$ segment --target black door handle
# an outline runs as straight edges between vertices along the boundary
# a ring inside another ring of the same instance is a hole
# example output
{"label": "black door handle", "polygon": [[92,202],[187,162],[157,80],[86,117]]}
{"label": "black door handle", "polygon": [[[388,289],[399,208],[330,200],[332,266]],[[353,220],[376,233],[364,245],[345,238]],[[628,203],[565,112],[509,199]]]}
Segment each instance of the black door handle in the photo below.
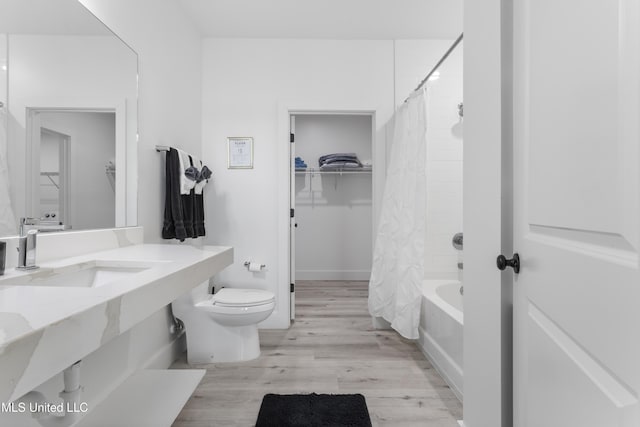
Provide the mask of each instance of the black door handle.
{"label": "black door handle", "polygon": [[514,253],[512,259],[508,259],[503,255],[498,255],[496,262],[497,268],[502,271],[506,269],[506,267],[512,267],[515,273],[518,274],[520,270],[520,259],[518,253]]}

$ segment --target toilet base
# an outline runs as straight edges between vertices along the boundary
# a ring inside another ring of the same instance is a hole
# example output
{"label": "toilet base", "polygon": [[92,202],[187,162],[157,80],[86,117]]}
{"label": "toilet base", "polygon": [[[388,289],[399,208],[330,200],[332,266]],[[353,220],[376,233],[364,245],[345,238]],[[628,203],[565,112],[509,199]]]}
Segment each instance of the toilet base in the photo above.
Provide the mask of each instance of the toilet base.
{"label": "toilet base", "polygon": [[187,360],[190,365],[196,365],[216,363],[249,361],[258,358],[260,354],[259,338],[257,325],[237,326],[233,327],[229,326],[222,327],[209,319],[206,329],[196,327],[187,320],[182,319],[185,324],[187,347]]}

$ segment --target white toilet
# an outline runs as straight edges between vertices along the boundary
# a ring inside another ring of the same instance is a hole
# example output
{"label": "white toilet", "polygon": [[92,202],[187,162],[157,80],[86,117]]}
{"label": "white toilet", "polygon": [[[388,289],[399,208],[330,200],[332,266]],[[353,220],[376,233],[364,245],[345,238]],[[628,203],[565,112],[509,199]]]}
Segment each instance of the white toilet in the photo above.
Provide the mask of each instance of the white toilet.
{"label": "white toilet", "polygon": [[260,354],[260,348],[257,324],[267,318],[275,308],[275,297],[272,292],[254,289],[223,288],[214,295],[208,294],[208,283],[205,282],[173,302],[172,307],[174,316],[182,320],[185,326],[187,345],[187,361],[192,365],[212,363],[245,361],[257,358]]}

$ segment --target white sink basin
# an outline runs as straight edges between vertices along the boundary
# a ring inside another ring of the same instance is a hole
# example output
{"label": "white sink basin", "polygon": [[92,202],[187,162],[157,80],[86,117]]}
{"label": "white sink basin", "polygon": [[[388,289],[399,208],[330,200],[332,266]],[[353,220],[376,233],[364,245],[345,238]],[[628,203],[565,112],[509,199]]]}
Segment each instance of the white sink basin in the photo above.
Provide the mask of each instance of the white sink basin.
{"label": "white sink basin", "polygon": [[115,281],[125,280],[129,277],[147,270],[158,264],[154,262],[116,261],[98,260],[51,268],[42,268],[28,274],[0,280],[0,286],[28,285],[33,286],[72,287],[99,287]]}

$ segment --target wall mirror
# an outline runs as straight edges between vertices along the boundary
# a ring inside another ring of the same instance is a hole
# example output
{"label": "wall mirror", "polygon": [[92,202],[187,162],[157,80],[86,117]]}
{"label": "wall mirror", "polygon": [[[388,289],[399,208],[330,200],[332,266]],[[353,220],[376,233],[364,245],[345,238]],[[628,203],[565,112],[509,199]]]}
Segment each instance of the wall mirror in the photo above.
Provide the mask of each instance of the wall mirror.
{"label": "wall mirror", "polygon": [[65,231],[132,226],[137,224],[137,94],[138,60],[136,53],[77,0],[0,0],[0,137],[0,238],[18,235],[19,218],[26,217],[39,219],[40,231]]}

